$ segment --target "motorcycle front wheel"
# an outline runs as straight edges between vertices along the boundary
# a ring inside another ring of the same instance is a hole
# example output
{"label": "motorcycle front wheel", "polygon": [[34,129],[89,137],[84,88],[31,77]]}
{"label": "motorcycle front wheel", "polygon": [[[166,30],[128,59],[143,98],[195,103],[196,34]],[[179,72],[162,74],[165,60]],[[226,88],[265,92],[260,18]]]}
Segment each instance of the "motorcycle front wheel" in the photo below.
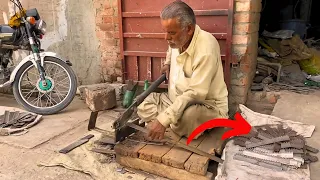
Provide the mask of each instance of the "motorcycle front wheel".
{"label": "motorcycle front wheel", "polygon": [[26,63],[18,70],[13,86],[13,90],[14,96],[17,102],[21,105],[27,110],[34,113],[38,114],[45,115],[55,114],[66,108],[73,100],[76,94],[77,86],[77,79],[75,74],[71,68],[64,62],[56,58],[52,57],[45,57],[44,62],[44,68],[46,75],[45,79],[45,83],[41,81],[40,76],[36,67],[30,61]]}

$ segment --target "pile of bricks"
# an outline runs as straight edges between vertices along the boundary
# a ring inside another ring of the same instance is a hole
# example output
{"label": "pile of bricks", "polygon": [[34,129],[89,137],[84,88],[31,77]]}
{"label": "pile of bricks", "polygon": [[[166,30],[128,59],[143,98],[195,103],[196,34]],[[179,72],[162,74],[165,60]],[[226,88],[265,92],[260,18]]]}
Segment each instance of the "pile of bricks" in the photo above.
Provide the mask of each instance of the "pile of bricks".
{"label": "pile of bricks", "polygon": [[291,169],[306,168],[309,163],[318,161],[317,157],[310,154],[310,152],[314,153],[318,153],[318,150],[307,145],[304,136],[298,135],[295,131],[290,128],[285,129],[280,125],[273,127],[270,125],[264,125],[266,126],[254,127],[253,130],[248,135],[236,137],[233,144],[243,147],[239,152],[235,154],[234,159],[247,162],[280,171]]}

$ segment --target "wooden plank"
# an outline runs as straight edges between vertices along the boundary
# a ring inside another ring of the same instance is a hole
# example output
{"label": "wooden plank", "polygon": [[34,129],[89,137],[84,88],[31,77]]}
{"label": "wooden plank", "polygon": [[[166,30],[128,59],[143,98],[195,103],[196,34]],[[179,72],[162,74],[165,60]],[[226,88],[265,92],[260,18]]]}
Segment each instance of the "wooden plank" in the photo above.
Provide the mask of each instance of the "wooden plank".
{"label": "wooden plank", "polygon": [[[200,144],[200,145],[196,148],[201,150],[210,154],[221,154],[222,152],[223,147],[222,146],[224,141],[221,140],[222,134],[226,131],[225,128],[215,128],[210,131],[211,132],[204,134],[205,138]],[[206,157],[195,154],[192,154],[185,164],[184,163],[184,168],[189,172],[201,175],[205,175],[207,171],[210,159]]]}
{"label": "wooden plank", "polygon": [[174,180],[185,180],[189,179],[202,180],[210,180],[213,178],[213,174],[209,172],[207,172],[205,176],[203,176],[191,173],[183,169],[174,168],[160,163],[156,163],[136,158],[127,157],[123,156],[116,156],[116,162],[123,166],[128,167],[135,169],[140,170],[163,177]]}
{"label": "wooden plank", "polygon": [[[184,164],[192,154],[193,153],[189,151],[179,147],[173,147],[169,152],[162,157],[162,162],[166,165],[171,166],[177,168],[184,169]],[[188,145],[190,146],[196,147],[200,144],[204,138],[204,136],[200,136],[199,138],[193,141]],[[187,140],[187,138],[181,138],[180,142],[186,144]]]}

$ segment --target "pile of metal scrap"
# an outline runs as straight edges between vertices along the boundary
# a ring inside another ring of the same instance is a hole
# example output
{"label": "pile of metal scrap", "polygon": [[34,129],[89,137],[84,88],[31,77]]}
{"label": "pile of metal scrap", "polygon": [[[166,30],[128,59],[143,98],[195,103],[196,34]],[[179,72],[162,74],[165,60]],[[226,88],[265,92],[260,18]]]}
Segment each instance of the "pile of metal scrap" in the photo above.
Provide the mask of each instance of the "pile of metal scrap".
{"label": "pile of metal scrap", "polygon": [[32,113],[27,112],[11,111],[5,111],[3,115],[0,115],[0,135],[4,136],[23,131],[39,122],[42,116]]}
{"label": "pile of metal scrap", "polygon": [[243,136],[235,137],[234,144],[242,147],[239,152],[235,154],[234,159],[241,161],[244,161],[261,166],[277,170],[282,171],[290,169],[305,168],[307,164],[318,161],[318,157],[310,155],[310,152],[314,153],[318,153],[318,150],[307,145],[305,140],[303,136],[297,135],[297,132],[289,128],[284,129],[281,125],[272,126],[270,125],[264,125],[266,126],[253,127],[253,131],[252,131],[247,135]]}

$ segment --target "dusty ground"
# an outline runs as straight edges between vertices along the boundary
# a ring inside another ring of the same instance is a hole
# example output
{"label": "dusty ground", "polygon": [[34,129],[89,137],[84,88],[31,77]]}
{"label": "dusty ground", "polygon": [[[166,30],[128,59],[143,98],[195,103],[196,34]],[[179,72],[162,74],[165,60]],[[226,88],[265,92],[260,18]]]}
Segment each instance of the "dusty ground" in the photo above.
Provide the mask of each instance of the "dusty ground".
{"label": "dusty ground", "polygon": [[[0,150],[1,154],[0,159],[0,180],[45,180],[72,180],[76,179],[83,180],[92,180],[91,176],[75,171],[60,167],[47,167],[39,166],[39,162],[54,157],[57,151],[77,140],[85,136],[88,132],[87,128],[90,112],[83,101],[76,97],[72,104],[63,112],[57,115],[49,116],[44,116],[43,121],[31,128],[29,132],[22,136],[0,137]],[[117,179],[121,177],[121,179],[145,179],[149,176],[137,173],[133,174],[128,173],[124,174],[117,172],[117,164],[115,163],[109,168],[113,173],[105,179]],[[0,94],[0,106],[6,106],[22,108],[17,104],[12,96],[8,95]],[[103,121],[105,122],[96,122],[99,127],[105,123],[111,123],[114,119],[112,115],[104,114]],[[52,125],[51,129],[47,124]]]}

